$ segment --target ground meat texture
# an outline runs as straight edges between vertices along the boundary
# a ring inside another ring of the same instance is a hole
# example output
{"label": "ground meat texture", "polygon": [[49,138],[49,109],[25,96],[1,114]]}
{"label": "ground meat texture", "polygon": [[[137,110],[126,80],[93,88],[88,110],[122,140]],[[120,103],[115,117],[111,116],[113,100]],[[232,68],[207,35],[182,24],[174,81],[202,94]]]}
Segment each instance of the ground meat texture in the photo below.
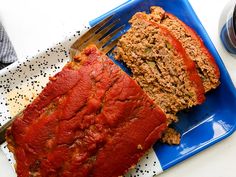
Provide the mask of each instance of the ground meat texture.
{"label": "ground meat texture", "polygon": [[164,133],[161,139],[162,142],[165,143],[172,145],[176,145],[180,144],[180,133],[178,133],[175,129],[171,128],[168,127]]}
{"label": "ground meat texture", "polygon": [[51,80],[37,98],[16,118],[11,127],[7,132],[7,140],[9,148],[14,154],[17,163],[16,170],[18,177],[24,177],[34,176],[41,177],[117,177],[122,175],[132,166],[137,163],[139,159],[162,135],[162,133],[167,127],[165,114],[153,102],[144,92],[141,87],[93,45],[86,48],[74,61],[67,64],[60,72],[50,79]]}
{"label": "ground meat texture", "polygon": [[196,64],[198,72],[201,78],[206,92],[217,87],[218,86],[220,82],[219,81],[220,73],[218,67],[215,62],[213,57],[205,46],[203,42],[199,36],[188,26],[176,17],[173,15],[164,11],[163,9],[159,7],[155,6],[151,7],[151,13],[152,14],[148,15],[150,20],[154,21],[164,26],[170,30],[173,34],[181,43],[185,49],[188,55]]}
{"label": "ground meat texture", "polygon": [[122,36],[117,45],[116,52],[116,59],[124,61],[127,66],[132,70],[133,77],[150,97],[154,99],[155,103],[161,107],[167,114],[170,119],[176,119],[175,115],[178,111],[200,104],[204,101],[204,89],[200,78],[196,70],[194,62],[188,57],[184,49],[180,43],[172,34],[168,29],[154,22],[148,20],[149,16],[144,13],[137,13],[132,18],[130,22],[132,27]]}

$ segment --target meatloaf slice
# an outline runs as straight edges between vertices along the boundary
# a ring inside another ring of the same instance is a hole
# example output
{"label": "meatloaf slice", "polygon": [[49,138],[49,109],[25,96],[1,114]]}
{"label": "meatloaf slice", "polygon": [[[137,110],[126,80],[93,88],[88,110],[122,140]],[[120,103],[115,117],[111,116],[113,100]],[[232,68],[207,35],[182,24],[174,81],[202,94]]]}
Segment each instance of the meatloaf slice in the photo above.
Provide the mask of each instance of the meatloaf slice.
{"label": "meatloaf slice", "polygon": [[175,37],[179,40],[185,49],[188,55],[196,64],[198,72],[203,82],[204,88],[206,92],[217,87],[218,86],[220,82],[219,81],[220,73],[218,67],[215,62],[213,57],[205,46],[203,42],[199,36],[192,29],[179,19],[175,16],[171,14],[164,11],[161,7],[153,6],[151,9],[150,20],[154,21],[164,26],[172,32]]}
{"label": "meatloaf slice", "polygon": [[204,101],[204,89],[200,78],[198,74],[193,61],[189,58],[181,44],[168,29],[163,26],[149,20],[149,18],[147,14],[139,12],[134,15],[130,21],[132,27],[122,36],[117,45],[116,52],[116,59],[121,60],[132,70],[133,77],[150,97],[154,99],[155,103],[161,107],[165,113],[167,113],[169,119],[175,119],[175,115],[178,111],[200,104]]}
{"label": "meatloaf slice", "polygon": [[153,102],[145,93],[137,83],[133,80],[116,65],[105,55],[99,51],[93,44],[84,50],[80,55],[76,57],[74,62],[69,62],[60,72],[50,79],[50,81],[37,98],[16,118],[11,127],[7,132],[7,141],[10,150],[14,153],[17,165],[16,170],[19,177],[27,177],[31,176],[44,177],[106,177],[117,177],[122,175],[132,166],[137,163],[139,159],[161,136],[166,127],[166,115]]}

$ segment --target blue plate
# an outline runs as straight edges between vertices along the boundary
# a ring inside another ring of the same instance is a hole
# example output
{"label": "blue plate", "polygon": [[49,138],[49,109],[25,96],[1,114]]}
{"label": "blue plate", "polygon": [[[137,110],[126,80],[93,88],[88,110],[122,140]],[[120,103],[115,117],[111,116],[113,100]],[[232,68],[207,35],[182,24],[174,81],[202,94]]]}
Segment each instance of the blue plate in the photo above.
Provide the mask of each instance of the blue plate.
{"label": "blue plate", "polygon": [[[220,57],[201,23],[187,0],[132,0],[134,1],[129,1],[90,22],[90,25],[93,26],[102,19],[112,14],[121,19],[120,24],[125,24],[127,25],[125,30],[120,32],[120,35],[129,28],[128,20],[138,11],[144,11],[149,12],[149,8],[154,5],[161,6],[167,11],[175,15],[195,30],[202,39],[207,47],[214,57],[220,69],[221,75],[221,85],[216,89],[206,94],[206,102],[200,106],[197,106],[189,110],[179,113],[180,121],[174,125],[182,134],[181,144],[177,146],[172,146],[156,143],[153,147],[157,155],[163,169],[165,170],[178,163],[188,158],[225,138],[232,134],[236,128],[236,93],[235,88],[225,67]],[[130,73],[128,69],[121,63],[115,62],[119,64],[126,72]],[[112,58],[112,52],[108,55]]]}

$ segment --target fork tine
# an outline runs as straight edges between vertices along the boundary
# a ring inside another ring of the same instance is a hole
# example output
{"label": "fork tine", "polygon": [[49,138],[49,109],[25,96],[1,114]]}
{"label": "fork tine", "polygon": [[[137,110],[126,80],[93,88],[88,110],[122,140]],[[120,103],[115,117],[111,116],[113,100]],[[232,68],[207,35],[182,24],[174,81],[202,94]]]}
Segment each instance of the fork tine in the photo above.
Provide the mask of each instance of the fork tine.
{"label": "fork tine", "polygon": [[100,31],[93,36],[85,42],[79,47],[78,46],[78,50],[80,50],[85,46],[91,43],[94,43],[100,39],[110,30],[118,23],[120,19],[118,19],[116,20]]}
{"label": "fork tine", "polygon": [[116,45],[118,41],[121,37],[122,36],[118,37],[118,38],[114,40],[106,46],[104,48],[103,47],[101,51],[105,53],[107,53],[116,46]]}
{"label": "fork tine", "polygon": [[93,27],[91,28],[83,35],[71,46],[71,48],[75,48],[76,49],[89,39],[93,34],[97,31],[109,21],[112,19],[113,15],[111,15],[100,22]]}
{"label": "fork tine", "polygon": [[123,25],[113,31],[102,39],[103,40],[97,41],[96,46],[99,48],[103,47],[106,43],[112,39],[115,35],[125,27],[125,25]]}

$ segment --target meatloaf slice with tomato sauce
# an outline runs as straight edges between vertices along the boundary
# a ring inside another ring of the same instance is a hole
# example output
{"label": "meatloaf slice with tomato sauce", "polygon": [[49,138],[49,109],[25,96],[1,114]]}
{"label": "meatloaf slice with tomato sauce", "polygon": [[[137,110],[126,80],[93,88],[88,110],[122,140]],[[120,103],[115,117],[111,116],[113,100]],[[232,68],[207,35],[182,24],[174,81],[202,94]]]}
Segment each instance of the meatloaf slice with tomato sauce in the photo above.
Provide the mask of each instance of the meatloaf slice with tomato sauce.
{"label": "meatloaf slice with tomato sauce", "polygon": [[199,74],[201,78],[206,92],[217,87],[218,86],[220,82],[219,81],[220,73],[218,67],[215,62],[213,57],[205,46],[202,40],[197,34],[197,33],[175,16],[169,13],[164,11],[161,7],[154,6],[152,7],[151,8],[151,13],[149,16],[150,20],[158,23],[164,26],[172,32],[172,33],[181,43],[189,57],[194,61],[197,67],[198,74]]}
{"label": "meatloaf slice with tomato sauce", "polygon": [[145,93],[138,84],[125,73],[104,54],[99,51],[94,45],[86,48],[73,62],[69,62],[60,72],[50,79],[50,81],[37,98],[16,118],[11,127],[7,132],[7,140],[9,148],[14,154],[17,163],[16,168],[17,176],[22,177],[36,176],[39,177],[52,177],[56,176],[71,177],[117,177],[122,175],[132,166],[137,163],[140,157],[161,137],[162,133],[166,128],[166,116],[162,111]]}
{"label": "meatloaf slice with tomato sauce", "polygon": [[194,63],[190,58],[181,44],[172,33],[171,31],[162,25],[149,20],[149,15],[139,12],[134,15],[130,21],[131,27],[121,38],[118,43],[115,53],[116,55],[116,59],[121,60],[132,70],[133,77],[150,97],[154,99],[155,103],[160,106],[167,115],[170,121],[176,119],[175,115],[178,111],[203,103],[204,99],[204,88],[201,80],[198,74]]}

